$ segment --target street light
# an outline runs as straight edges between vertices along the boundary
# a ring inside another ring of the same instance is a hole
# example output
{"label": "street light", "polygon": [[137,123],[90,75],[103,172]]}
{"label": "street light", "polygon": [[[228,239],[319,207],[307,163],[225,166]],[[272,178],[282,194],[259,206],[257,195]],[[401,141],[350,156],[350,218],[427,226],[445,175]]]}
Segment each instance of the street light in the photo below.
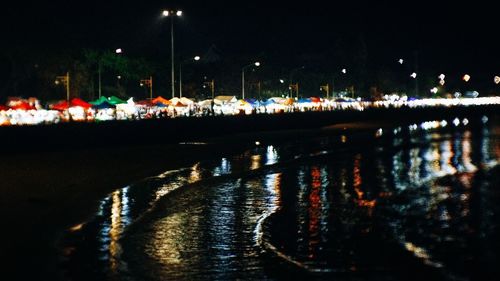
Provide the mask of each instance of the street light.
{"label": "street light", "polygon": [[163,14],[164,17],[171,17],[171,84],[172,98],[176,97],[175,96],[175,84],[174,63],[174,18],[175,16],[179,17],[182,16],[183,11],[168,10],[164,10],[162,14]]}
{"label": "street light", "polygon": [[55,82],[56,85],[60,83],[64,83],[62,84],[66,86],[66,96],[68,106],[69,106],[70,98],[70,79],[69,72],[67,72],[66,75],[62,76],[57,76]]}
{"label": "street light", "polygon": [[292,92],[294,88],[296,91],[297,99],[299,98],[298,83],[293,84],[293,76],[296,71],[300,70],[305,68],[305,66],[300,66],[295,68],[290,71],[290,75],[289,79],[290,85],[289,84],[290,97],[293,98]]}
{"label": "street light", "polygon": [[144,85],[148,87],[149,87],[150,93],[150,99],[152,102],[152,97],[153,81],[152,76],[150,76],[149,79],[141,79],[140,82],[140,86],[144,86]]}
{"label": "street light", "polygon": [[247,65],[242,68],[242,99],[245,99],[245,75],[244,77],[245,69],[252,66],[260,67],[260,62],[255,62],[255,63]]}
{"label": "street light", "polygon": [[179,96],[181,99],[182,95],[182,65],[187,62],[192,61],[190,60],[199,61],[201,59],[200,56],[194,56],[196,57],[185,60],[180,63],[179,64]]}

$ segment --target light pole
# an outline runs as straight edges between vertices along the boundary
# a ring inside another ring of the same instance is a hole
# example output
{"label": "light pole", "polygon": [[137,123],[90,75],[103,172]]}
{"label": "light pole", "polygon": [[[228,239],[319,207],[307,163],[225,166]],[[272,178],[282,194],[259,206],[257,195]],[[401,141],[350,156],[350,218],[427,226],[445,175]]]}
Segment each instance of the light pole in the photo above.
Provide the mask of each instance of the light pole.
{"label": "light pole", "polygon": [[303,69],[306,67],[304,66],[300,66],[295,68],[290,71],[290,75],[289,79],[290,83],[289,89],[290,93],[290,97],[293,98],[292,90],[295,88],[296,89],[297,101],[299,97],[298,84],[299,83],[293,84],[293,76],[295,72],[301,69]]}
{"label": "light pole", "polygon": [[68,106],[69,108],[70,96],[70,79],[69,72],[67,72],[66,75],[62,76],[57,76],[56,79],[55,83],[57,84],[62,83],[66,86],[66,98]]}
{"label": "light pole", "polygon": [[182,95],[182,65],[187,62],[192,61],[190,60],[198,61],[200,60],[200,56],[195,56],[194,58],[185,60],[183,62],[179,63],[179,96],[181,99]]}
{"label": "light pole", "polygon": [[260,62],[255,62],[255,63],[247,65],[242,68],[242,99],[245,99],[245,75],[244,77],[245,69],[252,66],[260,67]]}
{"label": "light pole", "polygon": [[149,87],[150,95],[150,100],[152,101],[153,82],[152,76],[150,76],[149,79],[141,79],[140,82],[140,86],[144,86],[144,85],[148,87]]}
{"label": "light pole", "polygon": [[171,17],[171,84],[172,98],[176,97],[175,96],[175,83],[174,64],[174,18],[175,16],[179,17],[182,16],[183,11],[177,10],[179,11],[171,10],[164,10],[163,13],[162,13],[164,17]]}

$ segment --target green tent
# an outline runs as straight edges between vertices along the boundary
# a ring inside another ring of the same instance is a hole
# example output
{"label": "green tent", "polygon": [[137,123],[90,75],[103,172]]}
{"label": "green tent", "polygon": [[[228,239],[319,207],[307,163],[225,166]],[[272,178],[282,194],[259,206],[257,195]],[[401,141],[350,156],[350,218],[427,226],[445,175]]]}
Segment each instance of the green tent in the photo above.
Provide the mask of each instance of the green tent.
{"label": "green tent", "polygon": [[122,104],[127,103],[127,102],[115,96],[110,96],[112,97],[109,97],[107,101],[111,104],[114,105],[118,104]]}
{"label": "green tent", "polygon": [[104,97],[106,96],[101,96],[99,99],[89,102],[90,104],[95,105],[99,105],[104,102],[108,102],[108,98]]}

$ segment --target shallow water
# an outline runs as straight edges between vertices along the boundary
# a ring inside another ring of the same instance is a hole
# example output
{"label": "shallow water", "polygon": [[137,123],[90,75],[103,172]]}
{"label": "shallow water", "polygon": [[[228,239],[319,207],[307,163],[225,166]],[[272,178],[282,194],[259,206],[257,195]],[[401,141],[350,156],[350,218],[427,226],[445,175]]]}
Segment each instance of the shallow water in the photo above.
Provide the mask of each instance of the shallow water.
{"label": "shallow water", "polygon": [[200,163],[141,181],[115,191],[103,200],[93,219],[69,230],[61,241],[61,263],[66,280],[114,279],[119,280],[230,280],[239,279],[272,280],[304,279],[371,280],[494,280],[498,273],[499,236],[498,225],[498,162],[500,158],[498,129],[492,121],[484,118],[480,120],[451,120],[403,126],[355,135],[323,137],[302,142],[261,145],[235,156]]}

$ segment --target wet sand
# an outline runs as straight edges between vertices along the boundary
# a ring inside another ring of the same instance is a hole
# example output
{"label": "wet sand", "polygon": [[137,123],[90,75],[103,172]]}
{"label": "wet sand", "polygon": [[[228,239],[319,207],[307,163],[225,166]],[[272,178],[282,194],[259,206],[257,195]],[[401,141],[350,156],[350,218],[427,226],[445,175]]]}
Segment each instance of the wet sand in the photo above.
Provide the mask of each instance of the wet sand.
{"label": "wet sand", "polygon": [[228,135],[221,134],[215,138],[208,139],[198,138],[208,144],[204,145],[182,144],[132,145],[113,147],[41,150],[35,145],[17,148],[5,147],[0,163],[1,178],[0,215],[2,224],[0,258],[5,269],[4,276],[13,276],[12,280],[25,280],[35,278],[41,280],[56,280],[60,278],[55,247],[55,242],[62,231],[84,221],[96,211],[98,201],[117,188],[121,188],[149,176],[154,176],[171,169],[190,166],[205,159],[211,159],[240,152],[260,141],[264,146],[267,141],[277,142],[304,139],[325,134],[347,134],[393,124],[402,120],[392,120],[374,123],[375,122],[342,123],[323,129],[271,131],[261,132],[257,131]]}
{"label": "wet sand", "polygon": [[60,279],[55,243],[61,232],[84,221],[94,214],[99,201],[113,191],[150,176],[158,175],[168,170],[190,166],[201,161],[234,154],[254,145],[257,140],[264,144],[269,141],[289,140],[316,136],[322,133],[317,130],[289,130],[280,132],[269,132],[238,134],[218,138],[206,139],[204,144],[180,144],[102,148],[88,149],[39,151],[35,148],[25,148],[21,151],[6,153],[1,158],[0,164],[1,178],[0,216],[2,223],[0,257],[6,269],[16,276],[13,280],[23,280],[35,278],[45,280]]}

